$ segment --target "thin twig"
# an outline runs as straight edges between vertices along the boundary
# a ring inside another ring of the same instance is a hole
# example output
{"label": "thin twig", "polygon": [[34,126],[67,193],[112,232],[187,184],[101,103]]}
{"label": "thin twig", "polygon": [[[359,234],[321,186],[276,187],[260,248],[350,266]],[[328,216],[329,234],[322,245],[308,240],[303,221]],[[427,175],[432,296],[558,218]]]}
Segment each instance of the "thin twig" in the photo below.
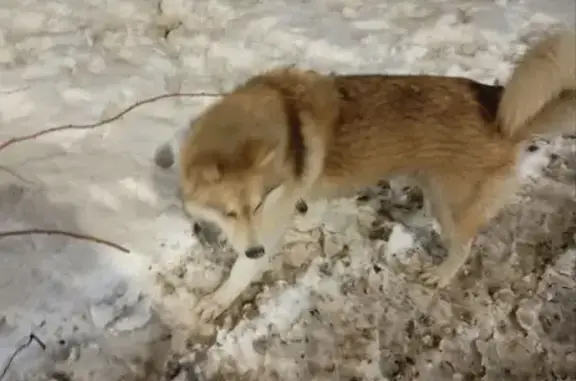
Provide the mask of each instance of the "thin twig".
{"label": "thin twig", "polygon": [[27,229],[25,230],[21,230],[0,232],[0,239],[13,236],[32,235],[42,234],[43,235],[58,235],[70,237],[82,240],[90,241],[96,243],[109,246],[125,253],[129,253],[130,251],[122,246],[113,242],[102,239],[88,235],[77,233],[62,231],[58,230],[44,229]]}
{"label": "thin twig", "polygon": [[30,184],[35,184],[34,182],[25,178],[21,175],[19,174],[15,171],[7,167],[0,165],[0,171],[5,172],[16,178],[25,183]]}
{"label": "thin twig", "polygon": [[45,129],[32,134],[14,137],[0,144],[0,151],[1,151],[13,144],[24,141],[31,140],[50,133],[66,130],[77,130],[92,129],[116,121],[131,111],[141,106],[155,102],[162,99],[174,97],[216,97],[224,94],[218,93],[206,93],[175,93],[165,94],[142,100],[134,103],[117,114],[95,123],[80,125],[69,124],[65,125],[57,126]]}
{"label": "thin twig", "polygon": [[12,354],[8,360],[1,373],[0,374],[0,381],[2,381],[8,372],[9,369],[15,359],[18,355],[20,353],[33,343],[31,342],[36,342],[40,346],[42,350],[46,350],[46,346],[34,333],[30,333],[29,337],[27,342],[19,346]]}
{"label": "thin twig", "polygon": [[27,90],[31,87],[29,86],[25,86],[25,87],[13,89],[12,90],[8,90],[0,92],[0,94],[11,94]]}

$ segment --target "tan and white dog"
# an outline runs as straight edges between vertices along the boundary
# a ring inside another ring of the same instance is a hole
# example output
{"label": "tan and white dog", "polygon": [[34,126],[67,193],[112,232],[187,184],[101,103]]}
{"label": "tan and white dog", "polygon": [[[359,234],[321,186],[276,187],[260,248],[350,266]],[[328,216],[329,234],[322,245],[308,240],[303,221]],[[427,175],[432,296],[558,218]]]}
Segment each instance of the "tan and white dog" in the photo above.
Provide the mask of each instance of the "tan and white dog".
{"label": "tan and white dog", "polygon": [[480,228],[497,213],[518,186],[517,163],[526,142],[536,134],[566,132],[574,127],[576,76],[576,38],[573,31],[563,31],[546,36],[525,54],[505,87],[482,84],[468,79],[436,76],[346,75],[325,75],[312,71],[289,68],[275,69],[253,77],[204,111],[177,138],[162,145],[156,155],[156,164],[166,167],[178,162],[183,205],[187,213],[218,224],[239,256],[226,282],[195,308],[205,322],[218,316],[266,269],[269,259],[290,223],[298,202],[346,195],[357,189],[394,176],[412,176],[423,189],[429,212],[438,220],[449,255],[441,265],[423,270],[421,280],[428,285],[442,287],[448,284],[468,258],[471,242]]}

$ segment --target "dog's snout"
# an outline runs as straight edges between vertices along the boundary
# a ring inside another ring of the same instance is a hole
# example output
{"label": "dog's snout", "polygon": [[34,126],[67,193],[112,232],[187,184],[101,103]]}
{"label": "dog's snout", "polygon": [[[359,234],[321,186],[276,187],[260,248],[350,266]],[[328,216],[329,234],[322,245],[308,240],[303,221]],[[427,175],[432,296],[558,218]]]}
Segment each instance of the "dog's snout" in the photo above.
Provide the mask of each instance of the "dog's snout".
{"label": "dog's snout", "polygon": [[255,246],[247,249],[245,252],[246,257],[252,259],[256,259],[261,257],[265,254],[265,250],[263,246]]}

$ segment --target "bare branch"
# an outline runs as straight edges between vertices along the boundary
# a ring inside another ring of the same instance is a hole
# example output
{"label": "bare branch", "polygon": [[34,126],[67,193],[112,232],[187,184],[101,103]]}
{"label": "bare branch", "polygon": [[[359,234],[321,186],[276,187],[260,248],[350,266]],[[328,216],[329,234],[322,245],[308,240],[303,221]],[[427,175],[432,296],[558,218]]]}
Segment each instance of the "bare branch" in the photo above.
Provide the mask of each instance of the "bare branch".
{"label": "bare branch", "polygon": [[30,184],[36,184],[32,181],[27,179],[13,170],[7,167],[0,165],[0,171],[5,172],[14,177],[25,183]]}
{"label": "bare branch", "polygon": [[65,236],[81,240],[89,241],[100,244],[105,245],[126,253],[130,252],[129,250],[118,244],[102,239],[88,235],[77,233],[62,231],[58,230],[44,229],[24,229],[26,230],[21,230],[0,232],[0,239],[10,237],[16,236],[31,235],[58,235]]}
{"label": "bare branch", "polygon": [[0,94],[11,94],[27,90],[31,87],[29,86],[25,86],[25,87],[13,89],[12,90],[8,90],[0,92]]}
{"label": "bare branch", "polygon": [[0,381],[3,380],[13,362],[18,355],[20,353],[28,347],[34,342],[38,344],[42,349],[42,350],[46,350],[46,345],[33,333],[31,333],[28,338],[27,342],[19,346],[12,354],[8,360],[1,373],[0,374]]}
{"label": "bare branch", "polygon": [[95,123],[80,125],[69,124],[65,125],[57,126],[45,129],[32,134],[14,137],[0,144],[0,151],[1,151],[13,144],[24,141],[31,140],[50,133],[66,130],[80,130],[91,129],[114,122],[135,109],[141,106],[155,102],[162,99],[177,97],[217,97],[224,94],[218,93],[203,93],[175,93],[165,94],[142,100],[131,105],[122,111],[115,115]]}

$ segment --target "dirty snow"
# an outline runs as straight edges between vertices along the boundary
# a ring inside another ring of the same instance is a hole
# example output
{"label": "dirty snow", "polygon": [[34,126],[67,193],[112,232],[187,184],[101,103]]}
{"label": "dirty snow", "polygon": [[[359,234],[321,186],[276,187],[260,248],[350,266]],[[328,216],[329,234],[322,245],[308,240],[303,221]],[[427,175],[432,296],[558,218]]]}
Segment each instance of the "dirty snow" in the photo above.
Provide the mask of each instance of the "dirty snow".
{"label": "dirty snow", "polygon": [[[573,200],[576,162],[571,138],[535,142],[539,149],[527,155],[523,170],[528,187],[477,239],[475,255],[455,284],[431,303],[431,293],[410,278],[423,263],[440,262],[443,252],[431,227],[411,225],[422,218],[418,190],[383,183],[358,198],[313,206],[286,237],[285,256],[276,260],[272,271],[243,295],[216,328],[196,332],[190,311],[200,297],[215,289],[228,272],[234,257],[227,249],[204,249],[179,211],[174,174],[152,168],[151,157],[157,145],[212,101],[213,97],[168,98],[138,108],[114,123],[91,130],[62,131],[0,150],[0,230],[57,229],[93,235],[128,247],[129,254],[101,245],[59,236],[25,236],[0,239],[0,365],[33,333],[47,346],[45,351],[33,342],[16,357],[3,381],[42,380],[106,381],[175,379],[230,380],[523,380],[576,380],[576,206]],[[170,92],[223,92],[252,74],[279,64],[295,64],[324,71],[446,74],[470,77],[484,82],[505,81],[513,61],[539,32],[559,24],[575,25],[576,4],[571,0],[435,1],[350,0],[304,1],[211,0],[202,2],[181,0],[110,0],[106,1],[4,0],[0,3],[0,142],[54,125],[91,123],[112,116],[138,100]]]}

